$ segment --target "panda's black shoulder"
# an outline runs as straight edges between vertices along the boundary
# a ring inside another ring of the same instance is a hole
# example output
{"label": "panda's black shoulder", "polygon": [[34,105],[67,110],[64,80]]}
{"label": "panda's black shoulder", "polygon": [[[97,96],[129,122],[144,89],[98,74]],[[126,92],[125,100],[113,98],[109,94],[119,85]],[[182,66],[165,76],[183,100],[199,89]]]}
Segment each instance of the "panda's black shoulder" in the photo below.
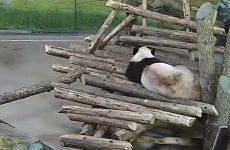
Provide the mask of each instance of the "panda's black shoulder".
{"label": "panda's black shoulder", "polygon": [[153,58],[146,58],[142,60],[142,63],[146,65],[150,65],[156,63],[162,63],[164,62],[155,57],[151,57]]}

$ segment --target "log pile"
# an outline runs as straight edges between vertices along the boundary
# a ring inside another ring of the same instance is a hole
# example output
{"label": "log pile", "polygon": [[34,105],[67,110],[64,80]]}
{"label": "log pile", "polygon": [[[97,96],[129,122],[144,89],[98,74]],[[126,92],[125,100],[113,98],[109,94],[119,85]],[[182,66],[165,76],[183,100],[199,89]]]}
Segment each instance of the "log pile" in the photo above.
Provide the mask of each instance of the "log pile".
{"label": "log pile", "polygon": [[[200,123],[202,116],[210,116],[214,117],[218,116],[218,112],[213,104],[206,101],[206,103],[185,99],[174,99],[165,97],[147,90],[141,85],[127,80],[124,74],[127,66],[132,56],[132,49],[138,44],[142,44],[150,46],[156,49],[155,56],[168,63],[174,65],[182,64],[186,66],[195,73],[201,73],[202,78],[205,73],[198,69],[204,66],[195,61],[192,55],[194,51],[201,50],[206,57],[202,57],[200,62],[211,61],[216,69],[212,71],[212,88],[214,82],[218,80],[221,73],[221,64],[215,63],[211,60],[214,51],[210,57],[204,49],[214,48],[215,53],[224,53],[224,47],[215,47],[214,39],[204,46],[199,38],[207,33],[201,31],[203,27],[199,21],[193,22],[189,16],[189,1],[183,1],[185,19],[182,19],[161,14],[147,10],[147,7],[152,1],[143,0],[142,5],[136,6],[132,6],[118,1],[109,0],[105,5],[113,9],[96,35],[91,35],[84,40],[89,42],[89,47],[73,44],[68,49],[47,44],[45,48],[47,54],[68,59],[71,66],[66,66],[59,64],[52,64],[53,71],[64,73],[69,73],[78,68],[84,68],[85,72],[79,78],[82,85],[92,86],[102,90],[91,90],[80,87],[71,87],[65,84],[53,81],[50,86],[54,87],[54,94],[56,98],[75,102],[85,104],[90,107],[71,106],[65,105],[58,112],[66,114],[70,121],[78,121],[83,123],[82,131],[78,134],[66,134],[60,137],[60,144],[65,147],[88,149],[132,149],[138,143],[149,143],[175,145],[181,145],[189,147],[194,146],[202,147],[202,138],[186,137],[176,137],[175,135],[165,136],[162,138],[142,135],[158,127],[169,127],[173,125],[179,128],[187,128],[188,132],[195,125]],[[186,27],[186,32],[152,27],[147,26],[146,18],[155,19],[179,25]],[[133,24],[130,29],[130,33],[141,34],[143,37],[132,36],[128,35],[116,36],[119,31],[134,21],[136,15],[142,16],[142,26]],[[104,35],[106,29],[108,28],[118,11],[125,11],[129,13],[126,18],[111,31],[108,35]],[[210,37],[213,33],[223,35],[223,29],[212,26],[214,31],[210,33]],[[202,87],[203,96],[210,96],[205,87]],[[198,29],[198,33],[189,32],[189,29]],[[212,9],[212,15],[213,19],[216,10]],[[209,3],[205,3],[203,7],[209,6]],[[208,72],[204,75],[208,76]]]}
{"label": "log pile", "polygon": [[[66,66],[57,63],[52,65],[53,71],[60,72],[66,75],[61,78],[18,90],[11,93],[7,93],[0,96],[0,104],[6,103],[44,92],[54,90],[54,97],[61,99],[86,104],[86,107],[63,105],[58,112],[66,114],[70,121],[78,121],[83,123],[82,130],[79,134],[64,134],[60,139],[60,145],[64,147],[80,148],[86,150],[105,150],[109,149],[114,150],[132,150],[137,143],[150,143],[168,145],[180,145],[188,147],[195,146],[202,146],[202,137],[193,136],[179,137],[174,134],[170,135],[165,134],[166,129],[170,130],[171,125],[186,133],[195,132],[194,126],[202,122],[207,118],[207,123],[212,121],[219,125],[213,118],[219,117],[219,111],[223,114],[224,111],[217,110],[210,100],[214,99],[215,87],[220,85],[217,82],[222,73],[222,64],[218,64],[213,61],[214,53],[224,53],[228,55],[224,47],[216,47],[213,34],[225,35],[223,28],[212,26],[215,22],[215,11],[209,3],[204,3],[198,11],[196,23],[189,18],[189,1],[183,0],[185,19],[178,18],[154,12],[147,9],[154,0],[143,0],[142,5],[136,6],[132,6],[122,1],[118,1],[108,0],[106,6],[113,9],[96,35],[92,35],[84,39],[89,42],[89,47],[73,44],[68,48],[58,47],[53,45],[47,44],[45,46],[46,53],[52,56],[66,58],[72,66]],[[163,61],[173,65],[183,64],[195,73],[200,73],[200,81],[202,81],[201,102],[185,99],[175,99],[166,97],[146,90],[142,85],[129,81],[124,75],[127,66],[132,56],[132,50],[137,44],[141,44],[150,46],[156,49],[155,56]],[[186,31],[181,31],[148,27],[146,19],[154,19],[186,27]],[[128,16],[107,35],[103,35],[112,22],[114,18],[119,11],[125,11]],[[142,37],[126,35],[115,36],[120,30],[131,25],[130,33],[141,34]],[[92,90],[81,87],[71,87],[68,85],[76,81],[78,78],[83,85],[91,86],[99,89],[97,90]],[[142,135],[151,132],[160,127],[165,131],[158,130],[164,137]],[[198,51],[202,53],[199,62],[195,62],[193,56],[193,51]],[[142,26],[133,24],[137,15],[142,17]],[[191,29],[197,29],[198,33],[189,32]],[[212,129],[206,122],[205,127]],[[210,70],[205,70],[206,66]],[[225,71],[227,75],[229,71]]]}

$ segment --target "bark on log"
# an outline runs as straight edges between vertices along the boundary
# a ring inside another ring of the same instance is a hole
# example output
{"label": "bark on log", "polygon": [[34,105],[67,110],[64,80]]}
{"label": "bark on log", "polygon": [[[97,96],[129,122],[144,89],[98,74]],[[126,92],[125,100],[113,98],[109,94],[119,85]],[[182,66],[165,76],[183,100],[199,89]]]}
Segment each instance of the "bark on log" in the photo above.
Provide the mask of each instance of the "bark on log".
{"label": "bark on log", "polygon": [[115,110],[109,109],[92,108],[88,108],[77,106],[72,106],[64,105],[66,106],[62,106],[62,107],[59,111],[59,113],[65,113],[78,114],[89,115],[100,116],[114,119],[118,119],[123,120],[136,122],[138,123],[153,124],[155,120],[155,116],[152,114],[144,113],[140,113],[128,111]]}
{"label": "bark on log", "polygon": [[[138,98],[125,96],[109,93],[98,91],[94,91],[81,88],[73,88],[62,84],[56,83],[52,83],[52,86],[62,88],[70,89],[70,90],[82,92],[88,94],[105,97],[122,101],[134,104],[136,104],[148,107],[162,110],[176,113],[190,116],[201,117],[202,115],[202,111],[200,107],[194,106],[183,105],[179,104],[164,102],[151,100]],[[206,113],[208,112],[203,112]]]}
{"label": "bark on log", "polygon": [[[134,7],[126,4],[120,3],[112,0],[108,0],[106,4],[107,7],[111,7],[111,8],[120,10],[125,11],[134,15],[137,15],[152,19],[155,19],[169,23],[171,23],[182,26],[194,29],[196,29],[196,23],[193,21],[188,21],[184,19],[179,18],[166,15],[155,12],[149,10],[145,10],[139,7]],[[225,35],[224,30],[223,28],[215,27],[214,30],[215,34]]]}
{"label": "bark on log", "polygon": [[[106,37],[101,40],[98,46],[98,50],[99,49],[105,46],[107,43],[109,41],[123,28],[133,21],[135,19],[135,15],[131,14],[129,15],[119,24],[110,32],[112,33],[109,33]],[[150,4],[155,0],[149,0],[148,4]],[[137,7],[140,8],[143,6],[141,5],[139,6]]]}
{"label": "bark on log", "polygon": [[123,128],[125,129],[129,129],[135,131],[140,124],[132,121],[121,120],[119,119],[114,119],[103,117],[96,116],[90,115],[74,114],[68,114],[69,119],[72,121],[77,121],[89,123],[94,124],[98,124],[110,126]]}
{"label": "bark on log", "polygon": [[[147,0],[142,0],[142,9],[147,10]],[[146,27],[147,25],[147,18],[143,17],[142,18],[142,26]],[[145,34],[144,36],[146,36]]]}
{"label": "bark on log", "polygon": [[199,70],[200,74],[201,92],[201,101],[205,103],[213,104],[214,102],[215,92],[214,88],[215,82],[215,68],[214,53],[213,49],[214,45],[213,26],[213,21],[214,17],[215,9],[212,8],[212,4],[208,2],[205,2],[199,9],[196,15],[197,31],[198,39],[199,59]]}
{"label": "bark on log", "polygon": [[218,115],[218,113],[215,107],[212,105],[196,101],[185,99],[174,99],[165,97],[155,93],[149,91],[143,88],[133,86],[129,85],[122,84],[118,84],[115,82],[111,82],[108,80],[102,79],[94,76],[82,75],[81,78],[82,83],[86,85],[89,85],[102,88],[119,92],[135,97],[140,98],[153,99],[153,100],[169,102],[174,103],[187,105],[192,106],[197,106],[201,108],[202,108],[203,111],[209,114],[216,115]]}
{"label": "bark on log", "polygon": [[69,61],[72,65],[73,64],[79,65],[84,67],[88,67],[101,70],[110,72],[115,73],[121,74],[124,75],[126,69],[124,67],[116,66],[112,64],[106,64],[99,62],[97,62],[89,60],[82,58],[75,59],[71,56],[70,55]]}
{"label": "bark on log", "polygon": [[152,27],[145,27],[137,25],[133,25],[131,31],[136,33],[150,35],[164,37],[166,38],[178,40],[186,42],[197,43],[197,34],[192,32],[188,33],[184,32],[185,31],[172,30],[168,29],[164,29]]}
{"label": "bark on log", "polygon": [[133,150],[133,149],[132,145],[128,142],[124,141],[112,140],[111,139],[99,138],[90,136],[71,134],[65,134],[67,135],[62,135],[60,139],[60,145],[63,147],[67,147],[83,149],[90,150]]}
{"label": "bark on log", "polygon": [[22,99],[35,95],[46,92],[49,92],[54,89],[53,88],[50,84],[55,81],[56,82],[67,84],[70,84],[74,82],[84,73],[85,73],[85,69],[81,67],[82,68],[76,68],[76,69],[61,77],[55,80],[53,80],[45,82],[38,84],[33,85],[26,87],[21,88],[18,90],[13,91],[11,92],[7,92],[1,95],[0,96],[0,105],[12,102],[18,100]]}
{"label": "bark on log", "polygon": [[150,127],[146,125],[141,125],[143,126],[139,127],[139,129],[135,131],[134,132],[129,130],[123,129],[118,129],[116,132],[112,133],[111,138],[117,140],[128,141],[134,138],[138,135],[152,128],[150,128]]}
{"label": "bark on log", "polygon": [[112,99],[101,97],[97,96],[95,99],[95,96],[79,92],[75,91],[71,91],[66,89],[61,89],[55,88],[55,97],[72,101],[78,102],[95,106],[99,106],[111,109],[124,110],[137,112],[148,113],[154,114],[158,120],[175,124],[184,126],[191,127],[194,123],[196,119],[196,118],[186,116],[172,113],[146,107],[134,104],[124,102]]}
{"label": "bark on log", "polygon": [[114,9],[109,15],[101,27],[92,41],[89,46],[89,53],[93,54],[95,52],[99,42],[101,39],[103,35],[106,30],[107,29],[108,29],[114,19],[116,15],[119,11],[120,10],[116,10]]}
{"label": "bark on log", "polygon": [[142,137],[138,137],[137,142],[140,143],[150,143],[159,144],[170,145],[174,145],[191,146],[201,146],[202,144],[202,139],[194,139],[188,138],[172,137],[167,137],[161,138],[146,136],[140,136]]}
{"label": "bark on log", "polygon": [[113,59],[109,59],[97,57],[91,54],[85,54],[74,52],[76,53],[72,53],[68,51],[64,51],[56,48],[55,46],[49,45],[48,44],[45,46],[46,52],[47,53],[51,55],[60,57],[65,58],[70,58],[68,57],[72,56],[72,59],[79,59],[77,58],[81,59],[82,58],[87,59],[93,61],[109,64],[111,64],[123,66],[125,64],[118,62],[120,61],[117,61]]}
{"label": "bark on log", "polygon": [[[159,46],[168,47],[184,49],[192,51],[197,51],[198,49],[198,44],[193,43],[189,43],[183,42],[172,40],[166,40],[152,39],[144,37],[125,36],[120,36],[119,39],[119,41],[132,43],[148,45],[148,44],[150,45]],[[219,46],[215,46],[214,49],[217,52],[223,53],[224,51],[224,47]]]}
{"label": "bark on log", "polygon": [[[104,71],[91,68],[84,68],[86,69],[86,73],[91,75],[95,75],[95,73],[101,74],[105,75],[109,77],[123,79],[123,80],[127,80],[127,79],[124,75],[113,73],[108,72]],[[75,65],[74,67],[66,66],[59,64],[52,64],[52,67],[53,71],[64,73],[68,73],[76,68],[80,67],[82,66],[79,66]]]}
{"label": "bark on log", "polygon": [[219,80],[218,86],[216,99],[214,104],[217,109],[219,113],[219,116],[217,117],[208,116],[206,121],[205,123],[209,126],[206,126],[204,132],[205,130],[204,137],[203,150],[212,149],[213,144],[217,133],[219,128],[219,126],[230,126],[229,121],[230,123],[230,103],[229,86],[230,70],[230,35],[229,32],[227,35],[227,39],[226,46],[224,54],[224,59],[223,70],[222,75]]}
{"label": "bark on log", "polygon": [[[190,9],[189,0],[182,0],[183,9],[184,15],[184,19],[188,21],[191,21],[191,14]],[[186,28],[186,32],[190,32],[190,29],[188,28]]]}
{"label": "bark on log", "polygon": [[102,125],[98,125],[98,127],[95,132],[93,136],[96,137],[103,137],[105,134],[110,128],[110,126]]}
{"label": "bark on log", "polygon": [[96,128],[96,125],[92,124],[90,124],[84,123],[82,127],[82,129],[80,133],[80,135],[85,135],[90,136],[94,135],[94,132]]}

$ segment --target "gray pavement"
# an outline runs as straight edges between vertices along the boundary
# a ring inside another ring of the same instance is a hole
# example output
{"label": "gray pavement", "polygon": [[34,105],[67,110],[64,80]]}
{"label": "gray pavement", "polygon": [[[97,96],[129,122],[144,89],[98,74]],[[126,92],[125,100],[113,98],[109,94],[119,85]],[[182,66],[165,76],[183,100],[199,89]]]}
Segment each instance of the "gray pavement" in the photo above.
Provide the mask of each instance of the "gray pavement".
{"label": "gray pavement", "polygon": [[[65,65],[69,65],[68,61],[69,60],[52,56],[45,53],[44,44],[50,44],[63,47],[68,47],[73,40],[76,40],[76,43],[83,45],[88,44],[82,40],[86,36],[42,36],[22,35],[24,36],[16,35],[0,35],[0,42],[0,94],[7,92],[26,86],[52,79],[54,79],[62,75],[61,73],[54,72],[51,67],[52,63],[60,63]],[[60,114],[57,113],[61,106],[66,105],[77,105],[75,103],[55,98],[53,92],[49,93],[45,93],[7,104],[1,105],[0,108],[0,118],[5,121],[14,126],[18,129],[34,137],[39,139],[43,142],[56,150],[68,150],[71,148],[64,148],[59,145],[59,138],[62,134],[69,133],[76,133],[80,131],[82,123],[71,122],[66,115]],[[82,85],[78,83],[73,84],[76,85]]]}

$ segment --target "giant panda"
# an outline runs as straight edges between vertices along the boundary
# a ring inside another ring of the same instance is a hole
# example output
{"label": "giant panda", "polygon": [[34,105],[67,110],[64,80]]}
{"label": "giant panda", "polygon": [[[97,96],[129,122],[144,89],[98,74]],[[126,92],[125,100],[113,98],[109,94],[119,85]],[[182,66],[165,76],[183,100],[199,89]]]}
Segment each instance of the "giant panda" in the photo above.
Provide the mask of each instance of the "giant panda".
{"label": "giant panda", "polygon": [[125,72],[125,76],[126,76],[128,80],[142,84],[147,90],[157,93],[170,98],[181,98],[195,100],[200,101],[200,85],[199,78],[187,68],[184,66],[179,65],[177,66],[173,66],[161,61],[154,56],[154,51],[145,46],[137,46],[133,51],[133,56],[129,63],[127,68]]}

